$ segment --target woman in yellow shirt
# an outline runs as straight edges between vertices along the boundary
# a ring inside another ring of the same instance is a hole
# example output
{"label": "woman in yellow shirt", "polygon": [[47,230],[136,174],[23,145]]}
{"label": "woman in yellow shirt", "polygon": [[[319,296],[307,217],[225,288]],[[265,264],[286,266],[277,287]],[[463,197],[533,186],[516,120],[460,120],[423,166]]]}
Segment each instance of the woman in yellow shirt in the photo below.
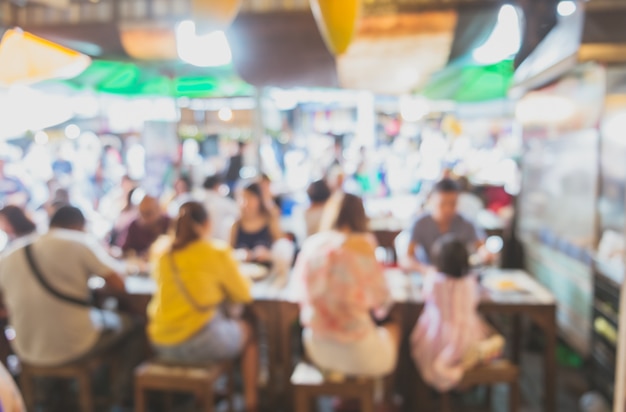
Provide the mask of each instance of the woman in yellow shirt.
{"label": "woman in yellow shirt", "polygon": [[211,232],[209,217],[203,206],[196,202],[189,202],[181,206],[176,222],[174,239],[171,247],[155,259],[154,275],[157,283],[157,290],[148,308],[149,321],[148,333],[157,355],[163,361],[182,364],[198,364],[231,360],[241,355],[246,407],[248,411],[256,411],[258,402],[256,390],[258,371],[258,348],[251,325],[239,320],[229,319],[225,314],[222,306],[226,303],[247,303],[251,302],[250,284],[240,273],[231,249],[227,244],[206,240]]}

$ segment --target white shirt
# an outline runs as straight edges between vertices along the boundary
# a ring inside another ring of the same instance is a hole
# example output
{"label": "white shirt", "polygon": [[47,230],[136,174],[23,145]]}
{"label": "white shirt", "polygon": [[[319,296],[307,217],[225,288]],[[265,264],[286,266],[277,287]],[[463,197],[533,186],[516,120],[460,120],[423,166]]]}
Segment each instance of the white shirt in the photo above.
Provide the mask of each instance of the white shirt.
{"label": "white shirt", "polygon": [[[28,363],[43,366],[53,366],[70,362],[84,355],[96,344],[103,326],[101,312],[61,300],[44,289],[30,269],[23,247],[25,243],[21,243],[0,258],[0,287],[9,315],[10,322],[16,332],[15,349],[19,357]],[[33,257],[49,284],[61,293],[80,299],[88,300],[90,295],[88,280],[93,275],[103,276],[113,272],[122,273],[123,269],[119,263],[110,257],[94,238],[83,232],[55,229],[31,242]]]}
{"label": "white shirt", "polygon": [[481,199],[477,196],[472,193],[467,192],[459,193],[457,208],[458,213],[462,215],[471,221],[471,222],[476,223],[477,218],[480,212],[485,209],[484,205]]}
{"label": "white shirt", "polygon": [[230,243],[231,229],[234,222],[238,220],[240,215],[239,207],[235,201],[227,197],[223,196],[216,191],[212,190],[207,190],[205,195],[204,204],[209,214],[209,218],[212,226],[212,238],[221,240]]}

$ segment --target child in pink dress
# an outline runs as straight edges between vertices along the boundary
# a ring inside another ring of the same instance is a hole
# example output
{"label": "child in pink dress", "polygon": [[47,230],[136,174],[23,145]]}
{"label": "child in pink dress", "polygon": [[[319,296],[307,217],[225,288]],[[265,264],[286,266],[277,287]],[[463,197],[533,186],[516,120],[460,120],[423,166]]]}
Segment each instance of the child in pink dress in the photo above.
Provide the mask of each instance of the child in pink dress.
{"label": "child in pink dress", "polygon": [[433,247],[434,263],[438,272],[426,276],[424,283],[425,306],[411,337],[412,356],[424,381],[441,392],[449,391],[458,385],[467,369],[472,367],[481,360],[480,348],[483,343],[491,341],[489,357],[498,353],[503,345],[503,338],[490,339],[491,330],[477,313],[479,294],[477,278],[469,273],[469,259],[466,246],[452,235],[445,235]]}

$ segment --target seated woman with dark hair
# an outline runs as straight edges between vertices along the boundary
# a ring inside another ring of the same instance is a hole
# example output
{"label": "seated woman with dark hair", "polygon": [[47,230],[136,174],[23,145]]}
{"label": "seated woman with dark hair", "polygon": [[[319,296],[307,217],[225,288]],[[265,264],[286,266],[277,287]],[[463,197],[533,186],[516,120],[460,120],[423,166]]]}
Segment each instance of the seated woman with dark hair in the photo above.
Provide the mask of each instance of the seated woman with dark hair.
{"label": "seated woman with dark hair", "polygon": [[244,188],[237,198],[241,209],[241,217],[233,226],[231,236],[231,244],[235,249],[245,251],[247,261],[268,264],[271,260],[271,249],[273,244],[282,237],[280,226],[278,221],[267,208],[263,198],[262,189],[258,183],[252,183]]}
{"label": "seated woman with dark hair", "polygon": [[36,233],[36,226],[20,207],[10,205],[0,209],[0,230],[5,232],[9,237],[10,242],[18,239]]}
{"label": "seated woman with dark hair", "polygon": [[371,314],[380,319],[385,318],[391,295],[381,265],[377,262],[375,254],[376,242],[367,230],[367,219],[362,201],[359,197],[345,193],[329,204],[322,223],[321,232],[306,241],[293,271],[302,288],[301,309],[301,321],[304,327],[304,341],[307,354],[316,365],[325,371],[368,377],[381,377],[391,373],[395,369],[400,333],[398,326],[390,323],[378,328]]}
{"label": "seated woman with dark hair", "polygon": [[211,225],[208,214],[200,203],[189,202],[181,206],[175,225],[175,237],[171,246],[154,259],[154,275],[157,285],[157,290],[148,308],[149,323],[148,334],[158,357],[167,362],[186,364],[204,364],[228,360],[241,356],[242,363],[246,411],[256,411],[258,403],[256,388],[258,371],[258,349],[251,326],[245,322],[229,318],[224,314],[222,306],[225,302],[248,303],[252,300],[249,282],[241,275],[232,254],[231,248],[225,243],[207,240],[211,232]]}

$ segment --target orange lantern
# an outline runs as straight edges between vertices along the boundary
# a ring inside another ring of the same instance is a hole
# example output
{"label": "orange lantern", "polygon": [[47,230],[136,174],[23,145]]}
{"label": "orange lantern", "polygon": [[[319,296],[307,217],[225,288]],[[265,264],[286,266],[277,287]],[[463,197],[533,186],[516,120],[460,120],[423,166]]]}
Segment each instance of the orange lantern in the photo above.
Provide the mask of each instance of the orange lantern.
{"label": "orange lantern", "polygon": [[170,27],[162,25],[151,24],[147,25],[122,25],[120,28],[120,39],[124,49],[129,56],[138,60],[173,60],[178,58],[175,31]]}
{"label": "orange lantern", "polygon": [[192,0],[191,3],[193,19],[198,27],[203,31],[225,30],[230,25],[237,15],[241,6],[242,0]]}
{"label": "orange lantern", "polygon": [[319,29],[330,51],[336,55],[341,55],[347,51],[353,39],[361,8],[361,0],[311,0],[311,7]]}

